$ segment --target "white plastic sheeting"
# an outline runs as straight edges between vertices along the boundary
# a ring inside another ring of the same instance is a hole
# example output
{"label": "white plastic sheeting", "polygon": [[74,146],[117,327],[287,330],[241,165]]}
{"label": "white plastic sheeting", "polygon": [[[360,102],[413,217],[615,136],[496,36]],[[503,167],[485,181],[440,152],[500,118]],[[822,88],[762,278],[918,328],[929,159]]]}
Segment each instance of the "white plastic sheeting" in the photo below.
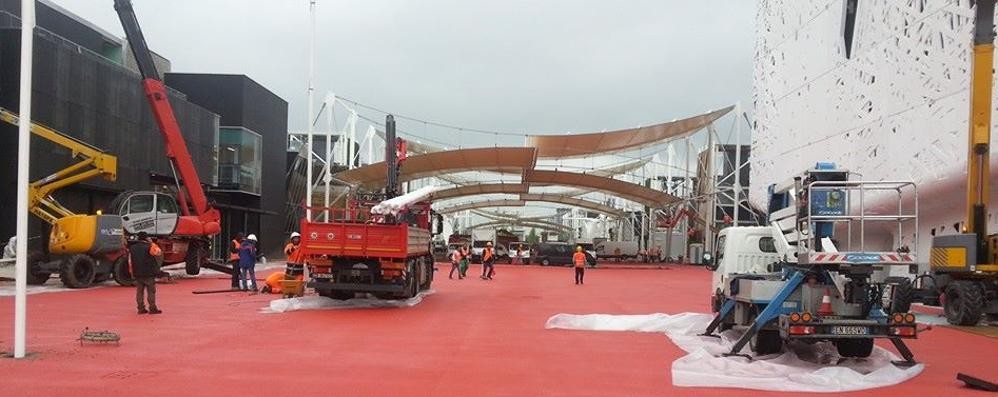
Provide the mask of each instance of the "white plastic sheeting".
{"label": "white plastic sheeting", "polygon": [[389,214],[396,215],[407,206],[420,201],[425,200],[433,193],[441,189],[440,187],[431,185],[432,186],[426,186],[409,193],[383,201],[371,208],[371,214],[387,215]]}
{"label": "white plastic sheeting", "polygon": [[[663,332],[679,347],[689,354],[673,362],[672,375],[674,385],[688,387],[724,387],[774,391],[811,392],[840,392],[862,390],[898,384],[918,375],[925,367],[921,364],[906,368],[895,367],[890,361],[899,359],[896,355],[878,346],[868,359],[842,359],[838,357],[834,347],[825,342],[813,345],[795,344],[785,353],[761,357],[751,360],[739,357],[722,357],[722,353],[728,353],[740,334],[736,331],[726,331],[718,338],[700,336],[713,317],[709,314],[687,313],[672,315],[658,313],[647,315],[617,315],[595,314],[585,315],[557,314],[548,319],[545,329],[558,329],[613,331]],[[747,345],[742,352],[747,353],[751,350]]]}
{"label": "white plastic sheeting", "polygon": [[345,300],[336,300],[331,298],[319,296],[308,296],[296,298],[278,299],[271,301],[268,307],[260,310],[265,313],[280,313],[304,310],[358,309],[375,308],[394,308],[411,307],[420,303],[424,297],[434,293],[434,290],[427,290],[418,294],[413,298],[402,300],[382,300],[367,296],[360,298],[356,298]]}

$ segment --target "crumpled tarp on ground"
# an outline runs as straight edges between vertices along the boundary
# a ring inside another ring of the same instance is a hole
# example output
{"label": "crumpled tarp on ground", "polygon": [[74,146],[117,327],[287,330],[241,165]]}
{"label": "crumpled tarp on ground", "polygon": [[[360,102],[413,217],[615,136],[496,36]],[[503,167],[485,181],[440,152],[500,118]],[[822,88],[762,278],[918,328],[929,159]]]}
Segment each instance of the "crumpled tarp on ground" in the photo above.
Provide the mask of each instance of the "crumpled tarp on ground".
{"label": "crumpled tarp on ground", "polygon": [[[699,336],[713,318],[710,314],[686,313],[671,315],[658,313],[647,315],[619,315],[591,314],[587,315],[557,314],[548,319],[545,328],[578,330],[656,332],[664,333],[679,347],[689,354],[674,361],[672,367],[673,385],[689,387],[724,387],[774,391],[819,392],[840,392],[862,390],[898,384],[914,377],[924,369],[922,363],[906,369],[897,367],[890,362],[899,359],[895,354],[876,345],[868,359],[844,359],[840,362],[834,346],[828,343],[819,343],[814,345],[794,344],[782,354],[759,357],[751,361],[741,357],[723,357],[740,335],[739,331],[727,330],[718,338]],[[742,353],[751,353],[747,345]]]}
{"label": "crumpled tarp on ground", "polygon": [[358,297],[346,300],[336,300],[331,298],[319,296],[310,296],[272,300],[269,305],[260,311],[267,313],[280,313],[304,310],[360,309],[371,308],[394,308],[411,307],[420,303],[424,297],[434,293],[434,290],[427,290],[418,294],[413,298],[401,300],[383,300],[364,295],[358,295],[363,297]]}

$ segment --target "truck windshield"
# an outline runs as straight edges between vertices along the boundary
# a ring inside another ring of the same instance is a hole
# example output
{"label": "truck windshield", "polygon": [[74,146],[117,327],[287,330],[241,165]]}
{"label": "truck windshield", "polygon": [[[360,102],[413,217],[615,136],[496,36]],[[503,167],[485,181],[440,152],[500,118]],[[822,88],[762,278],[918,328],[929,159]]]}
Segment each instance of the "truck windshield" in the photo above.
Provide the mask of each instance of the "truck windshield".
{"label": "truck windshield", "polygon": [[718,264],[723,257],[726,238],[726,236],[720,236],[717,241],[715,255],[715,260]]}
{"label": "truck windshield", "polygon": [[488,241],[476,241],[473,243],[473,247],[476,248],[483,248],[487,246]]}

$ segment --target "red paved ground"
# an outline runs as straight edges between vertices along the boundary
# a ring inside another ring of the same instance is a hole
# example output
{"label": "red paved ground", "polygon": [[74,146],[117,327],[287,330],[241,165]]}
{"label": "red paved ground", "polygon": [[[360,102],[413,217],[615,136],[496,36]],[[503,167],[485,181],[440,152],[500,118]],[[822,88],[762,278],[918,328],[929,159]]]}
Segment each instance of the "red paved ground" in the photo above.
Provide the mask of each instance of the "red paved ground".
{"label": "red paved ground", "polygon": [[[598,269],[588,272],[586,286],[573,285],[571,269],[499,266],[497,281],[447,280],[443,264],[433,294],[414,308],[392,309],[306,311],[283,314],[258,314],[270,297],[238,294],[192,295],[190,290],[226,287],[228,280],[183,280],[177,285],[160,285],[160,299],[165,315],[134,315],[133,289],[103,288],[84,291],[29,296],[29,360],[0,359],[0,396],[175,396],[344,395],[472,396],[495,395],[522,396],[765,395],[748,390],[672,388],[669,363],[684,354],[663,335],[630,333],[544,330],[546,318],[559,312],[631,314],[707,311],[705,292],[709,274],[703,269],[674,267],[667,270]],[[884,395],[981,395],[961,387],[954,377],[958,370],[998,378],[998,340],[938,327],[911,344],[919,359],[927,363],[925,372],[912,381],[886,389],[851,394]],[[116,330],[124,337],[120,346],[81,346],[74,340],[85,327]],[[0,303],[0,350],[11,350],[12,298],[1,298]]]}

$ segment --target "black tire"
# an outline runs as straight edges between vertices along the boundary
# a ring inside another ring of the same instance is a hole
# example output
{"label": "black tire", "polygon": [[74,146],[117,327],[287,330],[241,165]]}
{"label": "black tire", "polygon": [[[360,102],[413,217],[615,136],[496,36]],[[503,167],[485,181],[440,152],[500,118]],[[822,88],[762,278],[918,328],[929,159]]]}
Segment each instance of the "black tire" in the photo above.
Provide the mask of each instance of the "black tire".
{"label": "black tire", "polygon": [[541,260],[540,264],[543,266],[548,266],[550,265],[550,261],[546,258],[542,260]]}
{"label": "black tire", "polygon": [[134,279],[131,274],[128,264],[128,258],[127,254],[117,259],[113,264],[112,273],[112,277],[116,283],[122,286],[134,286]]}
{"label": "black tire", "polygon": [[200,273],[202,265],[206,260],[208,255],[207,246],[204,242],[198,241],[191,241],[188,247],[188,250],[185,257],[185,272],[189,275],[197,275]]}
{"label": "black tire", "polygon": [[778,330],[769,330],[765,329],[757,332],[750,341],[752,351],[759,355],[766,355],[780,353],[783,347],[783,341]]}
{"label": "black tire", "polygon": [[423,272],[423,276],[420,280],[425,279],[425,281],[419,287],[420,291],[427,290],[431,287],[434,272],[433,267],[434,266],[432,261],[424,262],[423,267],[424,271]]}
{"label": "black tire", "polygon": [[833,340],[833,344],[836,346],[839,355],[843,357],[866,358],[870,356],[873,350],[874,344],[874,340],[871,338],[843,338]]}
{"label": "black tire", "polygon": [[336,300],[348,300],[354,298],[356,294],[350,291],[338,291],[334,290],[329,293],[329,297]]}
{"label": "black tire", "polygon": [[978,283],[971,281],[961,281],[952,281],[946,288],[945,293],[944,310],[947,320],[950,324],[957,325],[970,326],[975,325],[980,321],[984,305],[983,291]]}
{"label": "black tire", "polygon": [[85,288],[89,287],[93,284],[95,277],[95,264],[93,259],[86,255],[78,254],[71,257],[63,263],[62,270],[60,276],[62,282],[66,287],[73,288]]}
{"label": "black tire", "polygon": [[911,305],[914,298],[914,288],[910,280],[905,280],[900,283],[892,286],[892,290],[889,308],[889,314],[898,313],[906,313],[910,311]]}

